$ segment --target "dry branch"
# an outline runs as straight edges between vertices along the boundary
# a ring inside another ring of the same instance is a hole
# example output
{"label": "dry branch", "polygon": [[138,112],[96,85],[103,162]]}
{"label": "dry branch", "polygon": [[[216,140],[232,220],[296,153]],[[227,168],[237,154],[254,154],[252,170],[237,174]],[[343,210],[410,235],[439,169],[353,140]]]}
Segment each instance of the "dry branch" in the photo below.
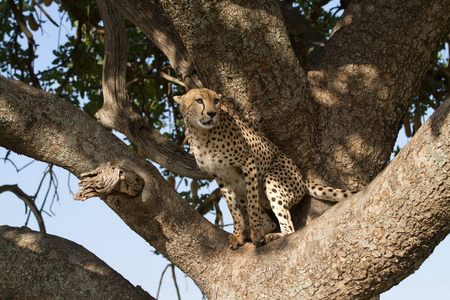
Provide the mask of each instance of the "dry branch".
{"label": "dry branch", "polygon": [[37,221],[40,231],[44,233],[46,232],[45,225],[42,216],[41,212],[37,207],[34,202],[34,198],[28,195],[21,189],[16,185],[2,185],[4,186],[0,186],[0,194],[4,192],[11,192],[24,202],[26,206],[28,206],[33,213]]}
{"label": "dry branch", "polygon": [[152,1],[138,0],[123,1],[113,0],[108,0],[116,9],[143,31],[143,32],[167,57],[171,65],[176,72],[178,78],[189,88],[201,88],[202,84],[196,73],[194,65],[185,47],[183,42],[171,22],[162,8]]}

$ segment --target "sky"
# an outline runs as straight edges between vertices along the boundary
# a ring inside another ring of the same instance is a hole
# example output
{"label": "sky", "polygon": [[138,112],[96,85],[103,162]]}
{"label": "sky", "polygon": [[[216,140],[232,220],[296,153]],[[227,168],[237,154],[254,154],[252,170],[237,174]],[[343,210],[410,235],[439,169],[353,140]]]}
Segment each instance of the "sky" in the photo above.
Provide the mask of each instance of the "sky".
{"label": "sky", "polygon": [[[53,203],[43,216],[48,233],[66,238],[82,245],[95,254],[132,283],[141,286],[156,298],[161,275],[169,262],[160,255],[154,255],[152,247],[136,234],[110,209],[99,198],[92,198],[84,202],[72,200],[72,194],[77,191],[78,179],[59,167],[54,167],[57,180],[58,197],[53,198],[54,187],[49,190],[48,205],[53,199]],[[395,287],[381,295],[381,300],[403,300],[430,299],[437,300],[450,299],[450,256],[450,238],[447,237],[417,271]],[[34,195],[39,185],[39,181],[47,169],[47,165],[39,162],[34,162],[19,172],[15,168],[21,168],[34,160],[12,153],[8,157],[15,163],[16,167],[9,161],[2,160],[6,155],[6,150],[0,147],[0,184],[18,184],[28,195]],[[38,51],[39,59],[36,69],[45,69],[53,59],[52,50],[58,46],[58,42],[62,44],[65,34],[71,28],[61,27],[61,40],[54,38],[58,33],[58,29],[47,26],[45,32],[34,32],[34,37],[39,46]],[[10,193],[2,193],[0,197],[0,225],[23,226],[27,219],[23,202]],[[202,299],[202,294],[193,281],[178,270],[175,273],[182,300]],[[165,273],[160,292],[159,299],[176,299],[177,295],[173,283],[170,267]],[[47,177],[39,194],[38,204],[44,198],[49,182]],[[225,223],[231,223],[231,219],[223,199],[220,206],[225,215]],[[32,215],[27,226],[38,231],[37,223]],[[402,146],[408,141],[401,132],[398,144]],[[57,16],[56,6],[52,5],[48,12]],[[210,193],[215,187],[211,186]],[[207,216],[212,219],[213,215]]]}

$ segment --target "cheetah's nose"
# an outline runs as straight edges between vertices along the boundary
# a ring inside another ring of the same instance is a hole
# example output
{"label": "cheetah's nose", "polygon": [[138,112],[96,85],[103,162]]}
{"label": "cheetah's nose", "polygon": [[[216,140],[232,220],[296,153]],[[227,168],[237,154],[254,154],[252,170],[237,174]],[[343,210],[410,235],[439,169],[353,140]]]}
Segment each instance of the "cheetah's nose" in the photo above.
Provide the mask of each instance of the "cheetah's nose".
{"label": "cheetah's nose", "polygon": [[211,117],[212,118],[217,115],[217,112],[211,111],[206,113],[208,114],[207,115]]}

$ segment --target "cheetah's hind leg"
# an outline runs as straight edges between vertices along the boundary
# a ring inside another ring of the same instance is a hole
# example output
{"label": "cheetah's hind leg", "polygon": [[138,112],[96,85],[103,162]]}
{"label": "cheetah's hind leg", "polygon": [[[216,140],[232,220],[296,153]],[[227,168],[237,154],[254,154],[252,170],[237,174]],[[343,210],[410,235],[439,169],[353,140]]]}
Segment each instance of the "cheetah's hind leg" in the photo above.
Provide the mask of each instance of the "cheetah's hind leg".
{"label": "cheetah's hind leg", "polygon": [[270,204],[270,206],[276,217],[280,225],[281,233],[270,233],[265,235],[265,241],[266,243],[279,238],[285,235],[295,232],[289,209],[292,203],[296,203],[297,197],[301,196],[301,188],[299,188],[299,192],[297,194],[289,185],[289,180],[292,180],[289,175],[283,172],[283,165],[277,165],[267,172],[264,179],[265,188],[265,192]]}

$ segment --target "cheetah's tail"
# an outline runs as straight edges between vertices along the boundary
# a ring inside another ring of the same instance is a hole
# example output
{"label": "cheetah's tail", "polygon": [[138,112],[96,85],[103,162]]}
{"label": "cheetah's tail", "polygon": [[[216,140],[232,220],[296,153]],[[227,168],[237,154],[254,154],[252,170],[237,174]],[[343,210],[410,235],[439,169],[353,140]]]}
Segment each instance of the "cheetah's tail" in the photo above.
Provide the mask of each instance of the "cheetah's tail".
{"label": "cheetah's tail", "polygon": [[310,180],[306,180],[307,193],[311,196],[319,199],[328,201],[337,202],[348,198],[359,191],[353,191],[338,189],[321,185]]}

